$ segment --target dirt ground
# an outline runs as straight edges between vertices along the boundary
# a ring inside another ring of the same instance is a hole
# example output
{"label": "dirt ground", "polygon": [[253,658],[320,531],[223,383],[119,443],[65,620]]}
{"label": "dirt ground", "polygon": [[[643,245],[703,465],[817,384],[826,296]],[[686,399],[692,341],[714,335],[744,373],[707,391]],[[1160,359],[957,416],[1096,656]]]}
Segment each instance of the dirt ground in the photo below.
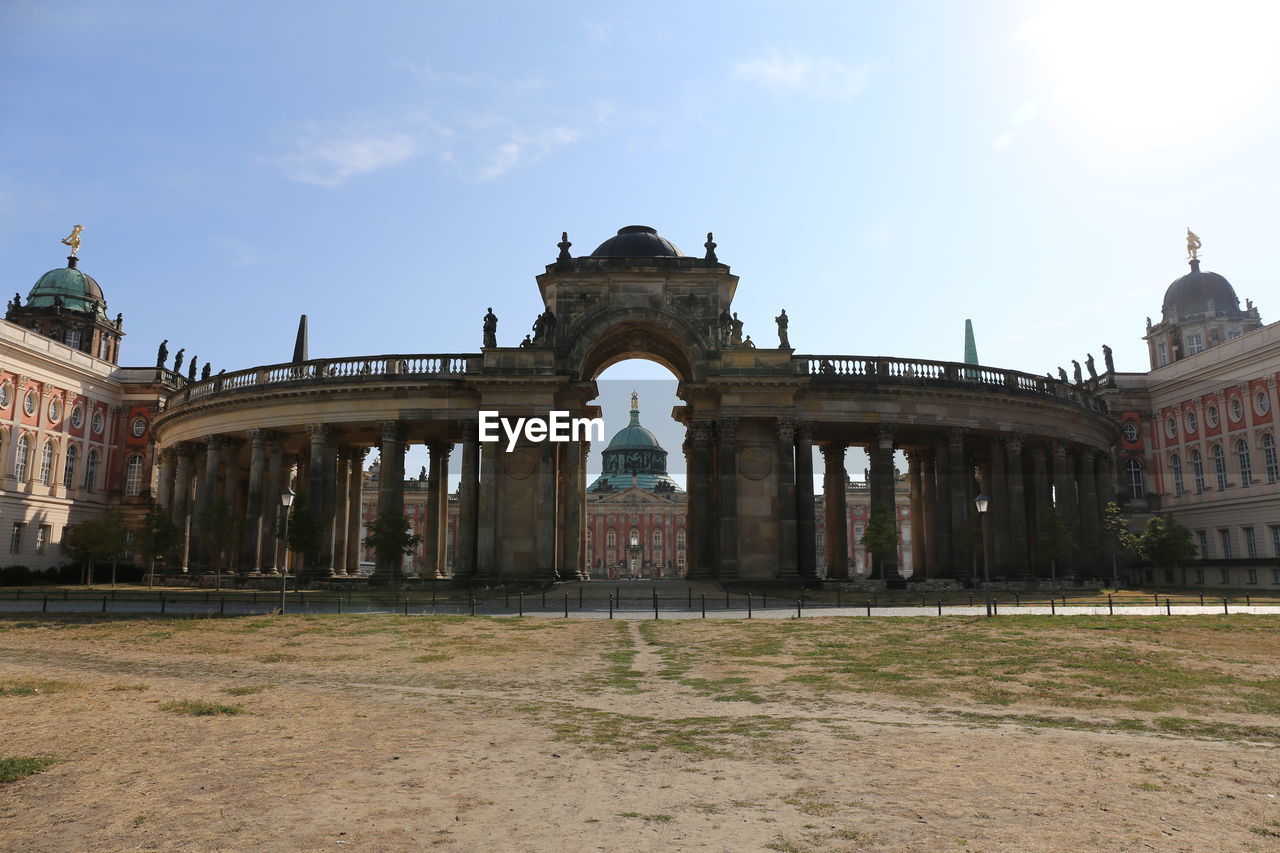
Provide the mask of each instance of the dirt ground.
{"label": "dirt ground", "polygon": [[[815,620],[770,624],[331,616],[222,619],[0,619],[0,757],[56,755],[51,768],[0,787],[0,849],[9,851],[238,850],[546,850],[1199,851],[1280,849],[1280,643],[1273,619],[1193,617],[1108,631],[1065,620]],[[239,706],[241,713],[195,716],[164,708],[179,699]]]}

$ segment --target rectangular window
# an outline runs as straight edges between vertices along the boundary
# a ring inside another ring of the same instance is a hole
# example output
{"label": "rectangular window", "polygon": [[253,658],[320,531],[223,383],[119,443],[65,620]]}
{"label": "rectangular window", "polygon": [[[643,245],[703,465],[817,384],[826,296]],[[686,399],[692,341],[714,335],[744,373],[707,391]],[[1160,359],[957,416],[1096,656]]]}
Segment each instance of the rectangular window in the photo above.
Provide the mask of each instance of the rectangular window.
{"label": "rectangular window", "polygon": [[1209,555],[1208,550],[1207,535],[1205,531],[1196,531],[1198,542],[1200,560],[1208,559]]}
{"label": "rectangular window", "polygon": [[21,547],[24,523],[20,522],[14,522],[11,530],[10,549],[10,553],[15,554],[21,553]]}
{"label": "rectangular window", "polygon": [[1232,559],[1230,529],[1219,529],[1220,546],[1223,559]]}
{"label": "rectangular window", "polygon": [[1227,337],[1228,340],[1233,340],[1241,336],[1242,332],[1237,329],[1228,330]]}
{"label": "rectangular window", "polygon": [[1273,575],[1272,584],[1280,584],[1280,568],[1273,568]]}
{"label": "rectangular window", "polygon": [[1280,557],[1280,525],[1273,525],[1269,527],[1272,540],[1273,550],[1273,556]]}
{"label": "rectangular window", "polygon": [[1255,586],[1258,582],[1258,575],[1257,570],[1252,568],[1248,570],[1248,583]]}
{"label": "rectangular window", "polygon": [[1195,573],[1195,584],[1204,584],[1205,580],[1205,574],[1203,569],[1197,569]]}
{"label": "rectangular window", "polygon": [[1246,549],[1246,556],[1250,558],[1255,558],[1258,556],[1257,551],[1257,546],[1255,534],[1253,527],[1243,527],[1243,531]]}
{"label": "rectangular window", "polygon": [[1187,350],[1189,355],[1194,355],[1204,350],[1203,339],[1200,334],[1189,334],[1187,337]]}
{"label": "rectangular window", "polygon": [[77,328],[75,329],[69,329],[66,331],[65,342],[67,346],[76,349],[80,349],[81,343],[81,330]]}
{"label": "rectangular window", "polygon": [[1230,581],[1230,575],[1228,569],[1224,568],[1220,570],[1220,583],[1223,585],[1229,585]]}
{"label": "rectangular window", "polygon": [[131,559],[133,554],[133,547],[134,533],[130,530],[125,530],[123,536],[123,547],[119,555],[123,559]]}
{"label": "rectangular window", "polygon": [[1158,366],[1165,366],[1168,362],[1167,345],[1162,342],[1157,345],[1158,361]]}
{"label": "rectangular window", "polygon": [[37,528],[35,543],[35,553],[42,556],[45,552],[45,545],[48,540],[50,531],[50,527],[46,525],[42,525]]}

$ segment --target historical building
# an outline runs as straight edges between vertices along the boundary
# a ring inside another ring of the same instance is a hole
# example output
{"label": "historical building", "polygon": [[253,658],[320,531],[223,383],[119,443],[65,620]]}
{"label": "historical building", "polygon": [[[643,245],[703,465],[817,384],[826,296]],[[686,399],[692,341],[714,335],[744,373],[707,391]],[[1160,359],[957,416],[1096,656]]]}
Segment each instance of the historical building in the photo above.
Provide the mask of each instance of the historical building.
{"label": "historical building", "polygon": [[64,563],[60,545],[66,527],[118,507],[127,521],[134,520],[150,506],[153,453],[151,423],[163,395],[179,386],[182,380],[165,369],[118,367],[124,316],[108,317],[106,298],[96,280],[79,269],[77,230],[67,266],[44,273],[30,290],[24,305],[19,292],[9,304],[5,322],[0,324],[0,531],[5,537],[6,561],[40,571]]}

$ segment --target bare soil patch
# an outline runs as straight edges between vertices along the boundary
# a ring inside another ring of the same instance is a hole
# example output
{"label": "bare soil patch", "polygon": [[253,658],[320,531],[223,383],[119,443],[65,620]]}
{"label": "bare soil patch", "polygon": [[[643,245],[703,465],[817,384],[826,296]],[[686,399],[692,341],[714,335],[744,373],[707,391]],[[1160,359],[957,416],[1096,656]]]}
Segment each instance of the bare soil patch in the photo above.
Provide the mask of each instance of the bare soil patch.
{"label": "bare soil patch", "polygon": [[113,850],[733,850],[984,850],[988,851],[1275,850],[1280,840],[1280,637],[1267,617],[1095,620],[1050,618],[653,622],[435,617],[294,616],[223,619],[0,619],[0,759],[41,756],[41,769],[0,786],[0,849],[32,851]]}

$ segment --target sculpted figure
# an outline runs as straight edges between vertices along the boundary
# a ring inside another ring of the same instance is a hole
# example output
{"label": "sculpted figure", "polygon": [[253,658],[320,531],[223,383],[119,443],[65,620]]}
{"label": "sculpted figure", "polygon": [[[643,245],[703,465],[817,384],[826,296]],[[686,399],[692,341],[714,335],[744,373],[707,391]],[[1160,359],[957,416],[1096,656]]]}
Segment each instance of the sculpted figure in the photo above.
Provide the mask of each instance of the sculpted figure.
{"label": "sculpted figure", "polygon": [[738,317],[737,311],[732,314],[731,327],[731,345],[743,345],[743,331],[744,323]]}
{"label": "sculpted figure", "polygon": [[76,255],[81,244],[80,235],[85,226],[77,224],[73,227],[72,231],[67,237],[62,239],[61,243],[70,247],[72,256]]}
{"label": "sculpted figure", "polygon": [[1098,377],[1095,366],[1095,361],[1091,353],[1087,353],[1085,365],[1091,380],[1096,381]]}
{"label": "sculpted figure", "polygon": [[720,342],[722,346],[726,346],[730,345],[732,338],[732,318],[728,310],[724,309],[719,316],[719,320]]}
{"label": "sculpted figure", "polygon": [[1059,380],[1064,384],[1069,382],[1069,378],[1065,370],[1060,366],[1058,369],[1059,376]]}
{"label": "sculpted figure", "polygon": [[173,370],[176,373],[180,373],[182,365],[184,360],[185,348],[182,348],[176,353]]}
{"label": "sculpted figure", "polygon": [[206,362],[203,367],[201,373],[201,380],[208,380],[211,376],[211,364]]}
{"label": "sculpted figure", "polygon": [[1102,349],[1105,367],[1107,373],[1112,375],[1115,371],[1115,368],[1113,359],[1112,350],[1108,345],[1103,344]]}
{"label": "sculpted figure", "polygon": [[741,345],[746,348],[753,349],[757,347],[751,339],[750,335],[747,335],[743,341]]}
{"label": "sculpted figure", "polygon": [[483,321],[483,348],[497,347],[496,338],[497,318],[489,307]]}
{"label": "sculpted figure", "polygon": [[530,335],[528,333],[519,345],[520,348],[526,348],[532,346],[533,342]]}
{"label": "sculpted figure", "polygon": [[789,319],[784,308],[781,312],[775,319],[778,328],[779,342],[779,347],[783,349],[791,349],[788,334]]}
{"label": "sculpted figure", "polygon": [[1198,252],[1202,245],[1200,240],[1188,226],[1187,231],[1187,245],[1188,257],[1191,259],[1198,259]]}
{"label": "sculpted figure", "polygon": [[1079,385],[1083,383],[1082,370],[1080,363],[1076,360],[1072,360],[1073,368],[1073,375],[1075,384]]}
{"label": "sculpted figure", "polygon": [[168,357],[168,340],[164,339],[158,347],[156,367],[164,367],[166,361]]}
{"label": "sculpted figure", "polygon": [[197,358],[193,356],[188,369],[188,380],[194,382],[195,380],[197,365]]}

